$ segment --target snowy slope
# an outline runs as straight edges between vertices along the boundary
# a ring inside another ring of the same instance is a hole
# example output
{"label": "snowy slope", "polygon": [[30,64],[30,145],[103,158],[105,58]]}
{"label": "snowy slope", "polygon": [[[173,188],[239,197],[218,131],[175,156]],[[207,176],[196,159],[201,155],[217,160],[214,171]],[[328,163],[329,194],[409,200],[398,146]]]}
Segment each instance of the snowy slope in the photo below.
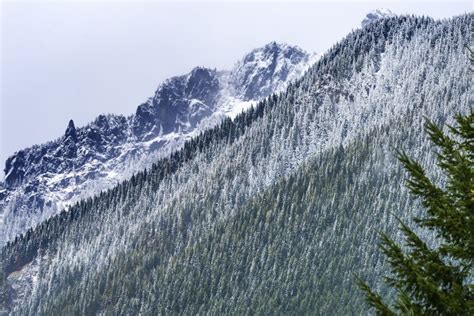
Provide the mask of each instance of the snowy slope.
{"label": "snowy slope", "polygon": [[0,188],[0,244],[53,215],[74,202],[108,188],[129,177],[135,172],[149,166],[160,157],[166,156],[181,147],[184,141],[217,124],[227,117],[234,117],[271,93],[281,91],[292,81],[300,77],[308,67],[316,61],[317,55],[307,53],[298,47],[272,42],[249,53],[229,71],[218,71],[198,66],[188,74],[171,78],[163,82],[157,89],[153,97],[137,107],[136,113],[128,117],[114,114],[101,115],[88,125],[77,128],[72,120],[68,124],[64,135],[54,141],[21,150],[7,159],[5,167],[5,188]]}

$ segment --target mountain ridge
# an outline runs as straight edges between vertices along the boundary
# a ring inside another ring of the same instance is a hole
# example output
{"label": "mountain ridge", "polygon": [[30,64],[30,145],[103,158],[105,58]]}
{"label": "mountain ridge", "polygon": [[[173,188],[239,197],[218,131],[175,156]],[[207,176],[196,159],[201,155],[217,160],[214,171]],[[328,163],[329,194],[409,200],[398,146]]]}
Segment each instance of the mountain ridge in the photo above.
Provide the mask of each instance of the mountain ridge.
{"label": "mountain ridge", "polygon": [[[180,148],[186,140],[219,123],[226,117],[234,117],[268,94],[282,90],[305,71],[315,60],[315,54],[309,54],[298,47],[272,42],[250,52],[229,71],[219,71],[204,67],[195,67],[187,74],[169,78],[159,85],[153,96],[137,107],[133,115],[102,114],[85,126],[76,128],[71,119],[63,136],[53,141],[21,150],[8,158],[5,165],[5,188],[0,193],[0,231],[0,243],[10,238],[70,205],[81,198],[85,198],[103,190],[130,176],[135,172],[148,166],[157,159],[165,156]],[[258,62],[274,66],[272,68],[262,67]],[[252,78],[257,81],[247,81]]]}

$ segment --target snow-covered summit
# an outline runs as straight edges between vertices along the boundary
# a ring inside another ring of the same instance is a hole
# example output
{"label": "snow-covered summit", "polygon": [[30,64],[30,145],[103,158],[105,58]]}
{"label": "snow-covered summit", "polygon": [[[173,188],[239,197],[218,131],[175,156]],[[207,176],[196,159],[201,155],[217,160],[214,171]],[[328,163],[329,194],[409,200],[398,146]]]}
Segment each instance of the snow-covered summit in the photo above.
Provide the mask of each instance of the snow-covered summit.
{"label": "snow-covered summit", "polygon": [[313,55],[309,54],[297,46],[292,46],[285,43],[280,43],[272,42],[262,47],[255,49],[248,54],[240,61],[235,66],[231,72],[231,82],[234,86],[237,94],[241,99],[246,100],[260,98],[269,94],[274,91],[281,90],[286,83],[293,80],[302,75],[302,74],[312,62]]}
{"label": "snow-covered summit", "polygon": [[361,26],[364,27],[375,21],[380,19],[385,18],[395,17],[397,15],[390,10],[385,8],[380,8],[369,12],[365,17],[361,23]]}

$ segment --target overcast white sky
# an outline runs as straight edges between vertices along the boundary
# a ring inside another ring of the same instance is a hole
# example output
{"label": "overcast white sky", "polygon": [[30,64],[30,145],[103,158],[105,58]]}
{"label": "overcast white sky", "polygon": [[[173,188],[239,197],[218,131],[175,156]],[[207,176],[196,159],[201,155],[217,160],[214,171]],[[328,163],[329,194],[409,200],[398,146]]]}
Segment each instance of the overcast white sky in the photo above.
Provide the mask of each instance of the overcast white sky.
{"label": "overcast white sky", "polygon": [[473,1],[386,1],[270,2],[201,2],[197,1],[177,2],[162,2],[64,1],[46,2],[0,1],[1,18],[0,119],[0,163],[3,169],[5,159],[19,149],[57,138],[63,134],[69,119],[73,118],[77,126],[84,125],[101,113],[132,114],[139,103],[152,96],[158,84],[168,77],[186,73],[196,66],[204,66],[227,70],[246,53],[273,40],[297,45],[308,51],[323,52],[359,25],[367,11],[378,8],[388,8],[398,14],[410,13],[442,18],[473,11]]}

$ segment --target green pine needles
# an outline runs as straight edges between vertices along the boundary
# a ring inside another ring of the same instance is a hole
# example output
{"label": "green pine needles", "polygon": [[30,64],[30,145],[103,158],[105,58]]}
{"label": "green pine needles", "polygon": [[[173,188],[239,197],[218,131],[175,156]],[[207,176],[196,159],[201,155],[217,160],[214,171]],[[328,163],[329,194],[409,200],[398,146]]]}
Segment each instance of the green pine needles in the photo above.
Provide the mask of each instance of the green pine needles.
{"label": "green pine needles", "polygon": [[428,121],[425,127],[431,141],[439,150],[437,154],[437,164],[445,177],[443,186],[439,186],[431,181],[420,164],[412,159],[404,152],[398,152],[398,158],[408,173],[407,187],[414,196],[420,199],[422,205],[426,211],[423,217],[414,218],[415,223],[421,228],[427,228],[435,233],[439,241],[438,247],[433,248],[428,245],[411,229],[399,220],[401,230],[405,238],[405,243],[403,247],[384,233],[381,237],[380,248],[391,267],[390,277],[386,277],[386,283],[397,292],[396,301],[389,305],[362,280],[358,278],[360,287],[366,295],[367,302],[375,310],[377,315],[474,315],[474,166],[474,113],[472,109],[468,115],[456,115],[456,127],[448,126],[449,135],[445,133],[433,123]]}

